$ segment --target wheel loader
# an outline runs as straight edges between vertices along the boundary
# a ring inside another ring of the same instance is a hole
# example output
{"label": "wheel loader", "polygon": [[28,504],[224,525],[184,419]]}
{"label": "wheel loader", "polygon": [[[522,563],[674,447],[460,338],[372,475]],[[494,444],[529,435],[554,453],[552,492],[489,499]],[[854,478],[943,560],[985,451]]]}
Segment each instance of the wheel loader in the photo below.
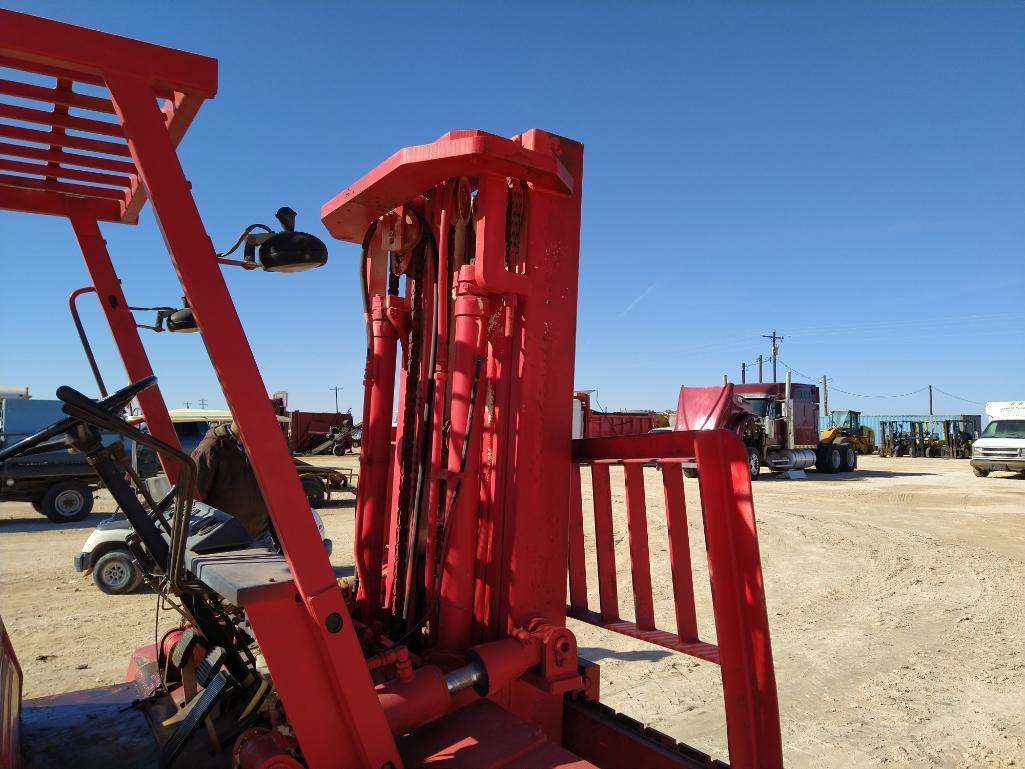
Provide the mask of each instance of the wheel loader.
{"label": "wheel loader", "polygon": [[846,410],[848,411],[830,411],[830,426],[821,432],[819,439],[820,444],[829,444],[842,440],[850,444],[858,454],[872,454],[876,451],[874,431],[860,424],[861,411]]}

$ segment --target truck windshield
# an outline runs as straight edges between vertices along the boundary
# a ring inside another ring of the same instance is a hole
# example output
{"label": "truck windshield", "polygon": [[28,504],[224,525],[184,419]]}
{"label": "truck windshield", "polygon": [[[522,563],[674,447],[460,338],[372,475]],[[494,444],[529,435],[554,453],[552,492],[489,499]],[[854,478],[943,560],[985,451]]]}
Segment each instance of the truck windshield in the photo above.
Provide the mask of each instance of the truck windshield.
{"label": "truck windshield", "polygon": [[1025,420],[997,420],[989,423],[982,434],[982,438],[1012,438],[1025,439]]}
{"label": "truck windshield", "polygon": [[752,409],[754,414],[761,417],[767,415],[768,411],[769,400],[766,398],[755,398],[749,397],[745,399]]}

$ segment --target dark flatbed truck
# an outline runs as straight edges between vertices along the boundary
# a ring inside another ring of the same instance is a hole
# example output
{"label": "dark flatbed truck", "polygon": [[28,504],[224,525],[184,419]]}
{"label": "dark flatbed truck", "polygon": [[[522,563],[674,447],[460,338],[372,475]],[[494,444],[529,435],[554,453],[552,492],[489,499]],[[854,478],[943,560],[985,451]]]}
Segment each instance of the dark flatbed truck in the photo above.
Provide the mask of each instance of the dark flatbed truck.
{"label": "dark flatbed truck", "polygon": [[[35,510],[56,523],[66,523],[82,520],[92,511],[93,496],[98,487],[98,479],[83,455],[63,450],[31,456],[23,457],[0,463],[0,501],[30,502]],[[0,401],[0,446],[16,442],[44,427],[64,417],[61,401],[11,400]]]}

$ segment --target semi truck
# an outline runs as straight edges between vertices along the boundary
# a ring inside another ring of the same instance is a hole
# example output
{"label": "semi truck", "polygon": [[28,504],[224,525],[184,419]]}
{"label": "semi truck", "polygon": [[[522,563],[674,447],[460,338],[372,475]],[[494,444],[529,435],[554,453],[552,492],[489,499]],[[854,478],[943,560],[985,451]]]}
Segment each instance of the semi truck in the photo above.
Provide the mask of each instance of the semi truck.
{"label": "semi truck", "polygon": [[[816,385],[791,382],[789,373],[784,383],[728,384],[716,387],[681,387],[678,401],[676,430],[703,430],[726,429],[738,434],[746,447],[751,478],[756,480],[763,466],[772,471],[804,470],[813,467],[822,473],[846,473],[857,469],[857,452],[849,438],[838,431],[819,432],[819,391]],[[685,466],[685,473],[692,478],[697,474],[694,468]]]}
{"label": "semi truck", "polygon": [[[96,474],[83,455],[65,450],[59,450],[0,462],[0,501],[17,501],[31,503],[34,509],[56,523],[68,523],[83,520],[92,510],[94,493],[98,487]],[[0,448],[17,443],[48,425],[65,417],[59,400],[15,398],[0,398]]]}
{"label": "semi truck", "polygon": [[1005,471],[1025,473],[1025,400],[1017,401],[987,402],[986,413],[989,422],[979,438],[972,443],[971,452],[971,464],[974,474],[979,477],[987,477],[992,471]]}

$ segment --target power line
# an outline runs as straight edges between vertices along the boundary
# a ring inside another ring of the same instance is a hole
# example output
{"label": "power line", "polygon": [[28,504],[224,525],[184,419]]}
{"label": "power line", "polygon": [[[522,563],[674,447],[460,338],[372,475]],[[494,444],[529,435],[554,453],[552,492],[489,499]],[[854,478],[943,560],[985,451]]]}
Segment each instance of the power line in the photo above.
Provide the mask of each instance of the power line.
{"label": "power line", "polygon": [[[876,395],[856,393],[848,391],[830,384],[832,390],[855,397],[872,398],[901,398],[906,397],[920,393],[928,389],[928,385],[917,390],[899,394]],[[826,380],[830,382],[833,380]]]}
{"label": "power line", "polygon": [[[898,394],[867,394],[851,392],[837,386],[833,382],[832,378],[827,378],[830,388],[834,391],[849,395],[849,396],[867,398],[902,398],[921,393],[927,390],[930,386],[926,385],[916,390]],[[940,393],[952,398],[977,405],[984,405],[984,403],[960,397],[946,392],[934,385],[933,389]],[[780,364],[793,373],[797,374],[806,379],[811,380],[817,379],[792,367],[780,359]]]}
{"label": "power line", "polygon": [[936,391],[947,396],[958,400],[977,405],[985,405],[985,403],[972,400],[961,397],[944,391],[937,387],[933,386]]}

